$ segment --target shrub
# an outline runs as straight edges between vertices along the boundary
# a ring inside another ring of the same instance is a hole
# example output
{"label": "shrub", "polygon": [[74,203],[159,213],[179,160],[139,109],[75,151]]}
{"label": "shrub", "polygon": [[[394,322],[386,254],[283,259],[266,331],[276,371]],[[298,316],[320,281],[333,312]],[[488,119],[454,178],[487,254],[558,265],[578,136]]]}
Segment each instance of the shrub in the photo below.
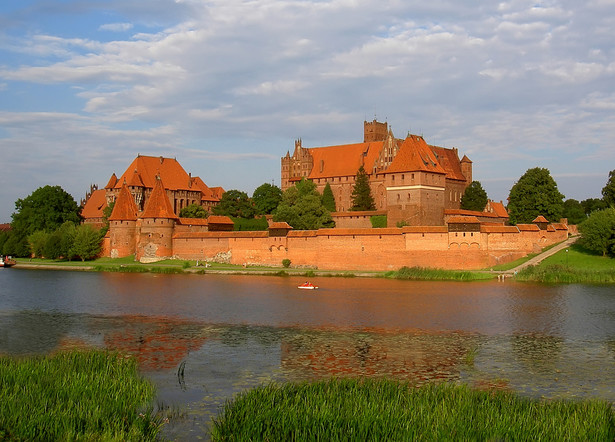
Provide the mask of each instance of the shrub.
{"label": "shrub", "polygon": [[370,223],[371,221],[372,228],[383,228],[387,227],[387,216],[385,215],[375,215],[370,217]]}
{"label": "shrub", "polygon": [[286,258],[282,260],[282,264],[284,268],[289,268],[291,264],[291,260]]}

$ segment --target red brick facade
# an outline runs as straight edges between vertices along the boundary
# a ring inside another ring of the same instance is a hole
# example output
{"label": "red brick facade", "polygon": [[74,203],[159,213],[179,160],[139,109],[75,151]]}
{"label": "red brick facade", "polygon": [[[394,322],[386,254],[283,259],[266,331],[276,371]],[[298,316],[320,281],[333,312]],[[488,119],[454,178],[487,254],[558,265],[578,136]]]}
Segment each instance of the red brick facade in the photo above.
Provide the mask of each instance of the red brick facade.
{"label": "red brick facade", "polygon": [[281,160],[281,186],[283,191],[304,177],[313,181],[321,193],[328,182],[331,187],[338,212],[349,211],[352,205],[351,195],[354,187],[356,174],[360,166],[364,167],[369,176],[371,191],[378,211],[387,211],[389,227],[400,224],[411,225],[443,225],[445,209],[459,209],[462,195],[472,180],[472,163],[465,155],[460,161],[457,150],[428,145],[421,136],[409,135],[404,139],[395,138],[386,123],[374,122],[364,122],[364,143],[314,148],[303,148],[301,140],[297,140],[292,157],[289,151]]}

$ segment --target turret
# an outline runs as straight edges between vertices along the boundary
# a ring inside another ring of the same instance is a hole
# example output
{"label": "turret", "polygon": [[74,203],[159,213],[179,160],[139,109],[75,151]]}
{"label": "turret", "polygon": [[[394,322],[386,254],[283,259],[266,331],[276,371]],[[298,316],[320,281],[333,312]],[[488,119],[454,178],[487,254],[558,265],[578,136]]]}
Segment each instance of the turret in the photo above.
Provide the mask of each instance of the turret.
{"label": "turret", "polygon": [[157,176],[154,188],[146,203],[145,208],[141,216],[141,225],[136,254],[136,259],[142,262],[152,262],[173,257],[173,234],[176,222],[179,218],[174,212],[167,194],[161,179]]}
{"label": "turret", "polygon": [[462,173],[466,179],[466,185],[470,185],[472,182],[472,161],[465,155],[464,155],[460,162],[461,166],[461,169]]}
{"label": "turret", "polygon": [[119,258],[129,256],[135,254],[137,233],[137,208],[135,203],[125,182],[124,182],[115,201],[113,210],[109,218],[110,254],[110,258]]}

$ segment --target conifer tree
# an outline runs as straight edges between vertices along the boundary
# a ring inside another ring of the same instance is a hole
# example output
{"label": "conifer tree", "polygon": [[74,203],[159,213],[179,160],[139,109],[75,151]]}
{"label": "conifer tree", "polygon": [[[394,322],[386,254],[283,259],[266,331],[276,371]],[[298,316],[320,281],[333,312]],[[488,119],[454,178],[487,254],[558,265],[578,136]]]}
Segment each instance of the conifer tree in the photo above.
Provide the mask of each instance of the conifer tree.
{"label": "conifer tree", "polygon": [[472,183],[466,188],[461,200],[460,208],[466,210],[479,211],[483,211],[488,201],[488,197],[486,192],[479,181],[472,181]]}
{"label": "conifer tree", "polygon": [[609,178],[605,186],[602,190],[603,199],[607,206],[615,207],[615,170],[609,171]]}
{"label": "conifer tree", "polygon": [[362,164],[357,173],[355,180],[355,185],[352,194],[352,199],[353,205],[350,210],[353,211],[364,211],[375,210],[375,205],[374,200],[371,194],[371,189],[369,183],[369,178]]}
{"label": "conifer tree", "polygon": [[322,205],[330,212],[335,212],[336,210],[336,206],[334,196],[330,185],[327,181],[327,183],[323,191],[322,198],[321,197]]}

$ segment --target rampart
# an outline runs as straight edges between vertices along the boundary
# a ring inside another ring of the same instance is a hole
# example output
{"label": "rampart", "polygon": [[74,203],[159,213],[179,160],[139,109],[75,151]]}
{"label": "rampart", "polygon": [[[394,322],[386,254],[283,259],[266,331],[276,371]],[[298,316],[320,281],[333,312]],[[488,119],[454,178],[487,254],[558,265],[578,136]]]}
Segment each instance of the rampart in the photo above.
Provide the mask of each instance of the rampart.
{"label": "rampart", "polygon": [[403,266],[414,266],[449,269],[480,269],[511,261],[540,250],[546,246],[565,240],[568,236],[567,226],[559,224],[542,230],[535,225],[507,226],[499,225],[480,225],[480,231],[449,231],[446,226],[438,227],[422,227],[346,229],[340,228],[311,231],[290,231],[286,236],[269,236],[268,232],[203,232],[177,231],[173,236],[173,257],[179,259],[223,261],[234,264],[280,266],[283,259],[290,259],[293,267],[299,267],[338,270],[372,270],[379,271],[396,270]]}

